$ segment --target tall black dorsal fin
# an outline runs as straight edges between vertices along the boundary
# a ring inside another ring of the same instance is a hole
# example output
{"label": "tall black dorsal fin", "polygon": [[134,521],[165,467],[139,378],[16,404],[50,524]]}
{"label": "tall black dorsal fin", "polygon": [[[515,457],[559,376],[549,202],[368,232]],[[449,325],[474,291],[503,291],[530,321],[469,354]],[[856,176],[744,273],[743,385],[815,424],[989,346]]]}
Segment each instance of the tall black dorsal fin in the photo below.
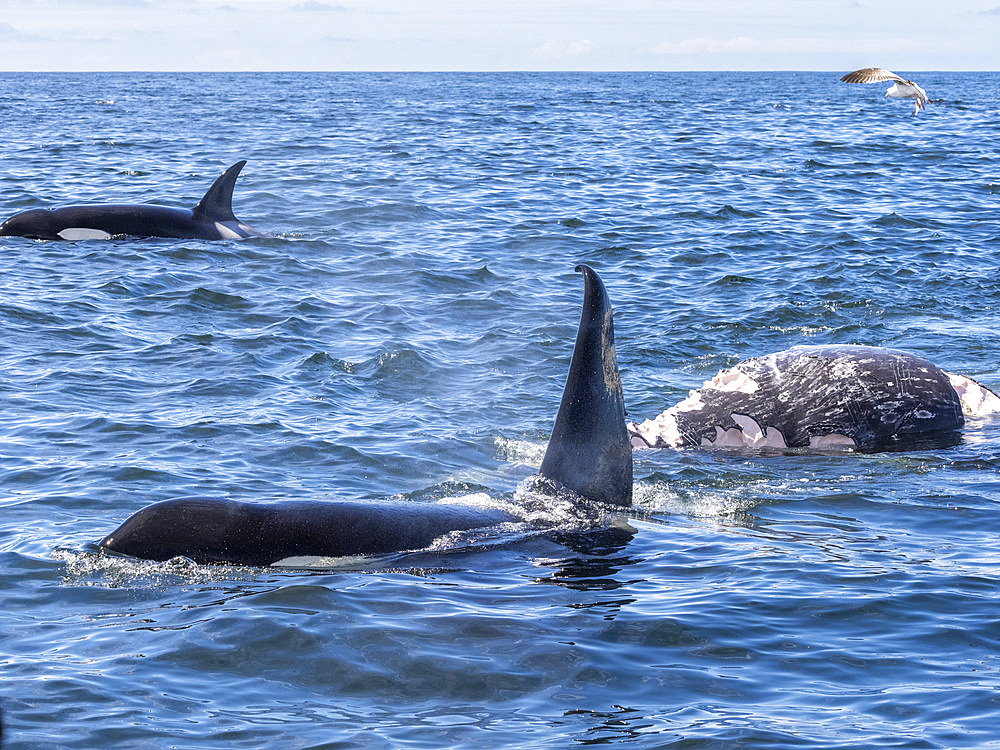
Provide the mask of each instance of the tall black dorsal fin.
{"label": "tall black dorsal fin", "polygon": [[246,165],[246,160],[242,160],[231,166],[216,180],[193,210],[195,217],[213,221],[237,221],[232,209],[232,200],[235,183],[242,169]]}
{"label": "tall black dorsal fin", "polygon": [[584,274],[585,289],[582,313],[570,368],[553,430],[540,470],[541,474],[592,500],[629,507],[632,500],[632,451],[626,427],[624,401],[615,350],[612,308],[604,284],[593,269],[581,264],[574,269]]}

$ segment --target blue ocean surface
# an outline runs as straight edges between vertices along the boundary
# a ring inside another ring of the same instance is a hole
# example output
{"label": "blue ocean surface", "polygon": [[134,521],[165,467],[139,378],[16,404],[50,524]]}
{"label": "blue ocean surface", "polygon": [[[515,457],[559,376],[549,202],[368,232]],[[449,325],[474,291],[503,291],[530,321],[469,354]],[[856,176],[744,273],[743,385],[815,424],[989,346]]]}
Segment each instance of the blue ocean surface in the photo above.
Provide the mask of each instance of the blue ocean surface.
{"label": "blue ocean surface", "polygon": [[0,688],[5,748],[567,748],[594,744],[643,748],[1000,748],[1000,420],[970,420],[958,445],[872,454],[687,450],[635,451],[635,511],[613,527],[576,534],[570,518],[546,532],[469,538],[424,550],[297,570],[148,562],[100,553],[97,542],[137,509],[170,497],[506,503],[539,467],[566,375],[582,301],[581,261],[601,273],[615,307],[617,351],[630,418],[650,418],[737,360],[802,344],[864,344],[902,348],[1000,389],[1000,74],[910,73],[933,101],[916,117],[909,101],[882,100],[885,85],[846,86],[835,73],[600,74],[0,74],[0,220],[28,208],[100,202],[193,206],[226,166],[248,159],[235,191],[235,215],[269,236],[239,241],[133,239],[50,242],[0,237]]}

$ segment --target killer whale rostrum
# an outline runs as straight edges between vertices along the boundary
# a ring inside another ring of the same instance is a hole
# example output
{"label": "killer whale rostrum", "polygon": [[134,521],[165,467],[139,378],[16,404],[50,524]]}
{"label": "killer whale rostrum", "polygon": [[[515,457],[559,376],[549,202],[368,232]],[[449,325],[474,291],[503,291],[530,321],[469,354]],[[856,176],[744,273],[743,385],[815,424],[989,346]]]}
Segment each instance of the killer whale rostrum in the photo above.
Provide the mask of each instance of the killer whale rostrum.
{"label": "killer whale rostrum", "polygon": [[904,351],[871,346],[835,345],[831,346],[804,346],[742,361],[712,377],[685,399],[651,419],[627,424],[633,447],[642,448],[678,448],[690,446],[725,448],[819,449],[844,448],[868,451],[900,450],[923,445],[956,443],[967,416],[980,417],[1000,412],[1000,396],[971,378],[944,371],[923,357]]}
{"label": "killer whale rostrum", "polygon": [[[197,497],[165,500],[138,511],[98,543],[102,549],[133,557],[160,561],[182,556],[199,563],[221,563],[256,566],[277,564],[294,565],[298,560],[388,553],[425,549],[444,534],[521,521],[512,511],[457,503],[326,501],[292,500],[269,502],[253,502]],[[626,427],[624,403],[615,350],[612,309],[604,284],[594,269],[582,264],[575,269],[585,276],[583,309],[562,400],[540,470],[540,477],[557,490],[565,488],[585,499],[620,507],[632,505],[632,452]]]}
{"label": "killer whale rostrum", "polygon": [[233,193],[236,181],[247,161],[241,160],[221,174],[192,210],[147,204],[74,205],[51,209],[32,209],[16,214],[0,225],[0,236],[15,236],[44,240],[69,240],[106,239],[118,237],[149,237],[214,240],[252,237],[263,235],[235,217],[232,207]]}

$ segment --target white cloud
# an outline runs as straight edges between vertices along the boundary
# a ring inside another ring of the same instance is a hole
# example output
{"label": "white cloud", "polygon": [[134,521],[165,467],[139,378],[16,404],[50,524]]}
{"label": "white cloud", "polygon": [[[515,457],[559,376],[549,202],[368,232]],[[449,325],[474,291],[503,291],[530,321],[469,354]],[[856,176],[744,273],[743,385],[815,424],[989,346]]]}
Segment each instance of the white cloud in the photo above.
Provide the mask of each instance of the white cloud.
{"label": "white cloud", "polygon": [[745,52],[750,51],[759,46],[760,42],[748,37],[741,37],[725,40],[700,37],[698,38],[686,39],[679,42],[664,42],[655,47],[653,52],[657,54],[670,55],[684,55],[727,52]]}
{"label": "white cloud", "polygon": [[1000,0],[958,0],[950,5],[928,5],[917,14],[917,23],[900,25],[891,21],[912,14],[912,0],[762,0],[739,0],[553,0],[247,0],[0,0],[0,70],[230,69],[325,70],[673,70],[839,70],[875,64],[906,70],[999,70],[1000,62],[995,23],[1000,17]]}
{"label": "white cloud", "polygon": [[331,12],[329,11],[343,12],[347,10],[345,6],[338,4],[333,4],[322,2],[315,0],[305,0],[305,2],[292,6],[292,10],[306,12]]}
{"label": "white cloud", "polygon": [[901,38],[887,39],[841,39],[797,37],[766,39],[741,36],[727,39],[702,37],[686,39],[678,42],[663,42],[652,49],[654,54],[667,56],[737,54],[817,54],[869,53],[873,49],[883,52],[898,52],[911,50],[919,46],[914,40]]}
{"label": "white cloud", "polygon": [[555,60],[576,58],[590,54],[596,49],[596,45],[591,40],[583,40],[563,43],[551,40],[531,51],[531,56],[538,60]]}
{"label": "white cloud", "polygon": [[37,41],[41,38],[34,35],[24,33],[15,27],[5,22],[0,22],[0,40],[25,42],[30,41]]}

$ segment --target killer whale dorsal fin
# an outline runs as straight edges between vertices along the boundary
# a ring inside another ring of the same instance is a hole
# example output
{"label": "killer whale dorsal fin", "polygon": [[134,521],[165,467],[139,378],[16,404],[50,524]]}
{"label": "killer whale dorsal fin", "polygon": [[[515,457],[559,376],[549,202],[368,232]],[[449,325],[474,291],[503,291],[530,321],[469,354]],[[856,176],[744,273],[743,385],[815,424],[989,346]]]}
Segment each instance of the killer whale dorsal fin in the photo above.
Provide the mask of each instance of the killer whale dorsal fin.
{"label": "killer whale dorsal fin", "polygon": [[571,363],[558,413],[540,470],[541,474],[592,500],[628,507],[632,500],[632,451],[626,427],[624,401],[615,350],[612,308],[604,283],[591,267],[581,264],[575,270],[584,273],[585,289],[582,313]]}
{"label": "killer whale dorsal fin", "polygon": [[195,217],[217,222],[230,221],[237,221],[232,208],[232,200],[235,183],[242,169],[246,165],[246,160],[241,160],[227,169],[213,184],[193,210]]}

